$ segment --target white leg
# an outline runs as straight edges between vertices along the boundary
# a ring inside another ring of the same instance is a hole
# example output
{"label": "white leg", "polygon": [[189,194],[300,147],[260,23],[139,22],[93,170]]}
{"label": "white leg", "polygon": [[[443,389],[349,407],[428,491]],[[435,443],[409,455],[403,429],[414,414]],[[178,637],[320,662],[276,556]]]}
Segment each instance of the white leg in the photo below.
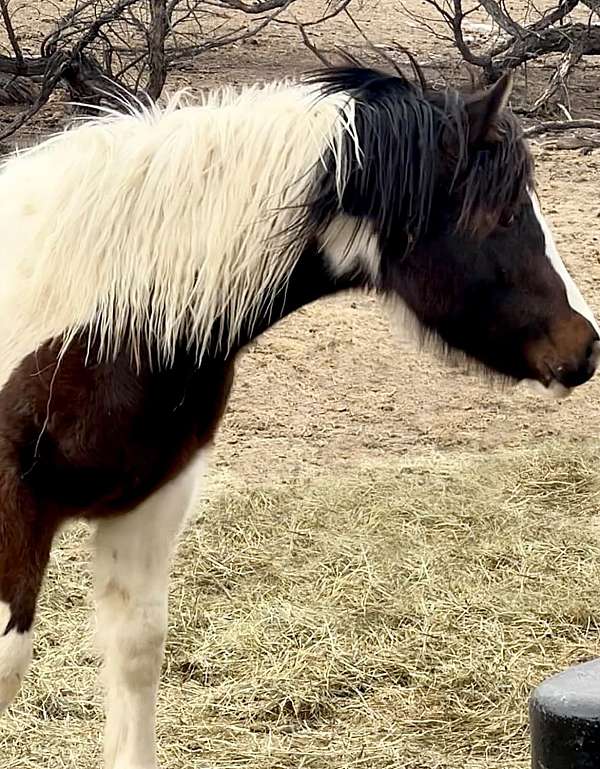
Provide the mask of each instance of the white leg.
{"label": "white leg", "polygon": [[5,630],[10,622],[11,614],[10,608],[7,603],[0,601],[0,713],[7,708],[16,695],[18,691],[29,664],[32,653],[32,632],[19,633],[16,629],[11,629],[5,634]]}
{"label": "white leg", "polygon": [[107,718],[105,740],[105,769],[156,769],[155,717],[156,699],[166,632],[169,571],[174,544],[193,495],[200,468],[197,460],[174,480],[161,489],[130,513],[98,524],[95,542],[95,584],[98,637],[104,655],[107,696]]}

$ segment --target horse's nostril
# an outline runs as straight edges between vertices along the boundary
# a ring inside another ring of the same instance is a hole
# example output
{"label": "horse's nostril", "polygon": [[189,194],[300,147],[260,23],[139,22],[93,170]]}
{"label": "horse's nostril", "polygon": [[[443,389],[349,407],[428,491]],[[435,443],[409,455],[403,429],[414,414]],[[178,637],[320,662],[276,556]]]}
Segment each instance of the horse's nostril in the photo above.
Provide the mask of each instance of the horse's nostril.
{"label": "horse's nostril", "polygon": [[594,375],[596,367],[596,363],[590,356],[582,361],[580,365],[576,365],[572,366],[564,364],[559,365],[554,368],[556,379],[564,386],[570,388],[578,386],[586,382]]}

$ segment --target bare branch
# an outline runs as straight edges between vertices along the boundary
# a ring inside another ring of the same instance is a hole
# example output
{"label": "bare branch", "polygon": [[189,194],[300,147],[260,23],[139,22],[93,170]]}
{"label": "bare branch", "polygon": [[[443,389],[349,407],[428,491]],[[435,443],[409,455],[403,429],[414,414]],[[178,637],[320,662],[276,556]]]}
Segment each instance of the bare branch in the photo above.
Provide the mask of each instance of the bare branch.
{"label": "bare branch", "polygon": [[273,20],[273,23],[281,25],[286,25],[297,26],[304,29],[321,24],[341,14],[348,6],[352,0],[342,0],[342,2],[337,4],[332,11],[329,12],[324,15],[310,21],[304,22],[300,22],[296,20],[281,19],[277,18]]}
{"label": "bare branch", "polygon": [[465,41],[462,26],[463,20],[465,15],[463,12],[461,0],[453,0],[454,9],[454,13],[451,17],[451,28],[453,32],[456,44],[465,61],[470,64],[484,68],[488,67],[490,63],[489,57],[480,56],[473,53]]}
{"label": "bare branch", "polygon": [[15,58],[18,65],[23,65],[23,55],[15,33],[10,14],[8,9],[6,0],[0,0],[0,7],[7,34],[13,50],[15,54]]}
{"label": "bare branch", "polygon": [[[471,5],[466,12],[463,7],[463,0],[426,0],[451,32],[453,43],[465,62],[480,69],[486,82],[493,82],[505,71],[515,69],[552,53],[559,53],[563,56],[550,81],[537,100],[526,112],[536,111],[556,96],[562,90],[569,99],[566,82],[571,72],[584,56],[600,55],[600,25],[569,20],[569,15],[581,3],[596,12],[600,12],[600,0],[555,0],[557,5],[542,12],[533,7],[534,0],[528,0],[528,12],[533,8],[539,14],[538,18],[524,22],[516,20],[508,11],[504,0],[479,0],[479,5]],[[464,21],[468,14],[478,8],[484,8],[493,25],[502,32],[502,38],[483,47],[474,48],[469,45],[463,30]],[[421,22],[423,28],[431,28]]]}
{"label": "bare branch", "polygon": [[0,72],[13,75],[21,75],[29,77],[43,76],[48,66],[48,59],[40,58],[23,58],[22,62],[19,64],[15,58],[5,56],[0,54]]}
{"label": "bare branch", "polygon": [[63,32],[71,26],[75,18],[86,10],[91,6],[95,6],[97,0],[84,0],[84,2],[75,2],[74,6],[68,13],[57,20],[54,30],[47,35],[42,42],[41,46],[42,56],[51,55],[56,49],[56,45]]}
{"label": "bare branch", "polygon": [[524,130],[524,135],[529,138],[550,132],[562,132],[571,130],[588,129],[600,130],[600,120],[588,119],[581,119],[582,120],[546,121],[534,126],[530,127]]}
{"label": "bare branch", "polygon": [[244,27],[240,27],[232,33],[215,38],[205,40],[202,44],[183,47],[178,47],[170,49],[167,53],[167,60],[169,64],[180,60],[192,58],[213,49],[232,44],[252,37],[272,23],[277,17],[281,13],[289,7],[295,0],[284,0],[284,4],[279,7],[270,15],[265,18],[258,25],[251,29]]}
{"label": "bare branch", "polygon": [[451,13],[436,0],[426,0],[442,17],[452,34],[452,38],[464,61],[475,66],[485,69],[490,66],[491,60],[489,56],[482,56],[474,53],[465,41],[462,25],[466,14],[463,11],[462,4],[462,0],[452,0],[453,13]]}
{"label": "bare branch", "polygon": [[582,59],[582,53],[580,47],[574,46],[564,54],[551,79],[547,87],[544,91],[535,101],[533,105],[525,110],[526,113],[532,114],[548,103],[553,96],[562,88],[566,91],[566,81],[573,68]]}
{"label": "bare branch", "polygon": [[139,1],[137,0],[120,0],[107,11],[96,18],[80,39],[74,49],[74,53],[79,54],[96,39],[102,27],[118,18],[130,6]]}
{"label": "bare branch", "polygon": [[496,23],[502,29],[514,38],[522,38],[525,33],[525,29],[511,18],[502,8],[496,0],[479,0],[482,6]]}
{"label": "bare branch", "polygon": [[151,0],[151,23],[148,36],[149,64],[149,79],[147,92],[151,99],[155,100],[160,96],[167,77],[167,64],[165,56],[165,42],[168,22],[166,4],[166,0]]}
{"label": "bare branch", "polygon": [[[532,24],[526,28],[526,33],[538,32],[556,24],[564,19],[567,15],[571,13],[581,0],[562,0],[557,7],[545,13],[540,20]],[[600,0],[586,0],[589,2],[597,2],[600,6]]]}
{"label": "bare branch", "polygon": [[47,73],[37,98],[29,108],[16,116],[4,130],[0,131],[0,142],[13,134],[37,113],[46,104],[52,93],[55,87],[62,77],[64,68],[67,64],[59,55],[53,60],[48,63]]}
{"label": "bare branch", "polygon": [[[514,36],[510,35],[503,40],[490,51],[490,56],[492,60],[502,54],[506,53],[512,46],[516,47],[525,43],[525,41],[549,28],[559,24],[579,4],[580,0],[562,0],[559,5],[543,14],[540,19],[522,28],[522,32],[517,41]],[[494,0],[488,0],[488,2],[494,2]]]}
{"label": "bare branch", "polygon": [[304,25],[299,23],[298,25],[304,44],[307,48],[325,67],[329,67],[331,63],[312,43],[309,38]]}
{"label": "bare branch", "polygon": [[230,8],[241,11],[247,14],[260,14],[284,7],[289,4],[288,0],[259,0],[253,4],[247,3],[242,0],[219,0],[221,1],[215,4],[223,8],[224,5]]}
{"label": "bare branch", "polygon": [[600,55],[600,26],[580,23],[573,23],[559,27],[551,27],[540,33],[528,35],[515,43],[513,47],[501,58],[494,60],[495,67],[500,71],[515,68],[542,55],[549,53],[567,52],[574,47],[581,51],[581,55]]}

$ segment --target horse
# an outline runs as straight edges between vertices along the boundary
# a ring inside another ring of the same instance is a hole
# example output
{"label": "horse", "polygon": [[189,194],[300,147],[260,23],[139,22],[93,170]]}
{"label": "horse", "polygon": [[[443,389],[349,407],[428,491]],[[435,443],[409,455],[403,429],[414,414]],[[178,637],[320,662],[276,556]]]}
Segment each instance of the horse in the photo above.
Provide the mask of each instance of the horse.
{"label": "horse", "polygon": [[594,375],[600,350],[599,326],[559,256],[536,191],[532,158],[518,121],[508,107],[513,81],[506,75],[486,90],[436,89],[396,73],[345,62],[291,79],[212,91],[195,102],[179,96],[162,106],[137,104],[119,113],[107,110],[4,160],[0,174],[0,331],[0,708],[5,709],[16,695],[30,662],[36,602],[55,533],[64,522],[78,517],[94,523],[94,597],[106,692],[105,765],[108,769],[156,769],[156,698],[165,642],[170,561],[231,391],[236,356],[258,335],[298,308],[341,291],[368,290],[390,304],[407,327],[448,355],[457,355],[504,382],[527,382],[550,396],[563,397]]}

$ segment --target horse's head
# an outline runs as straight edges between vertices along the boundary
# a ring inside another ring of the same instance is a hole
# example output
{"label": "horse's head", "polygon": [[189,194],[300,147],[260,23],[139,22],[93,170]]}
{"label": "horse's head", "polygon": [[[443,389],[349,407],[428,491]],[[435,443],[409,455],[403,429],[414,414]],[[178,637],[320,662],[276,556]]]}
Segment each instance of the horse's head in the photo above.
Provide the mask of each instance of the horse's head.
{"label": "horse's head", "polygon": [[504,78],[487,92],[454,103],[448,125],[440,131],[438,149],[441,169],[434,184],[430,217],[404,261],[394,259],[392,240],[387,255],[388,279],[423,325],[436,333],[451,348],[458,349],[493,370],[516,380],[531,379],[558,395],[588,380],[594,373],[599,348],[597,323],[561,261],[534,189],[531,158],[515,118],[503,109],[510,91],[510,79]]}
{"label": "horse's head", "polygon": [[561,395],[593,376],[600,347],[597,324],[562,263],[535,192],[531,157],[517,120],[505,108],[512,84],[506,76],[486,92],[464,96],[455,91],[436,93],[410,85],[401,78],[363,72],[361,87],[355,89],[357,134],[363,157],[350,172],[343,203],[344,212],[365,222],[378,243],[378,258],[369,257],[367,267],[376,286],[389,296],[398,298],[426,336],[438,338],[446,350],[462,352],[489,370],[513,380],[533,380],[552,394]]}

